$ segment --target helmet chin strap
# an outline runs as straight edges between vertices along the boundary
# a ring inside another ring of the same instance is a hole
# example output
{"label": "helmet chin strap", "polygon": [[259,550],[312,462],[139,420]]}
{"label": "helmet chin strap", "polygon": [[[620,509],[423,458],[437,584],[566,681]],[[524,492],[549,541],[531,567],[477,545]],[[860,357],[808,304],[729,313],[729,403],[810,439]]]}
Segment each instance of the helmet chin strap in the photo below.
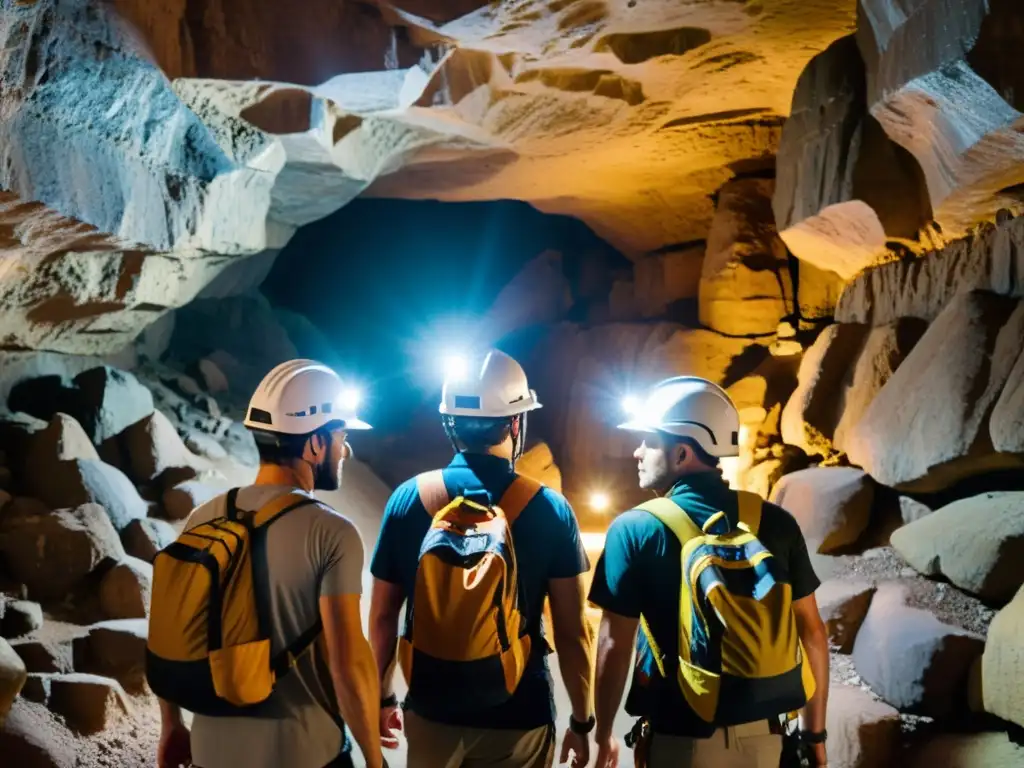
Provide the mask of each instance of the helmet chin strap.
{"label": "helmet chin strap", "polygon": [[527,414],[523,412],[512,419],[510,432],[512,441],[512,454],[510,460],[510,466],[513,471],[516,464],[523,454],[525,449],[527,426]]}

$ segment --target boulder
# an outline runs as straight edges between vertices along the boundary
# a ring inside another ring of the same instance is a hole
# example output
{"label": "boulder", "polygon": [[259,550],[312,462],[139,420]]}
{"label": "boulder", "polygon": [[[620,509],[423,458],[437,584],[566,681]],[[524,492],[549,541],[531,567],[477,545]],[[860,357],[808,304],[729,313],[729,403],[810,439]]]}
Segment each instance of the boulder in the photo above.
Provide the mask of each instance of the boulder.
{"label": "boulder", "polygon": [[1024,345],[1021,345],[1017,358],[1004,387],[993,408],[989,421],[989,433],[994,450],[1007,453],[1024,453]]}
{"label": "boulder", "polygon": [[27,671],[22,660],[6,640],[0,638],[0,732],[15,699],[21,691],[27,676]]}
{"label": "boulder", "polygon": [[526,451],[516,464],[517,472],[533,479],[561,493],[562,487],[561,473],[548,445],[543,442],[539,442]]}
{"label": "boulder", "polygon": [[6,721],[0,729],[0,753],[9,764],[18,768],[75,768],[77,761],[77,747],[75,738],[66,727],[51,715],[43,704],[20,699],[15,702]]}
{"label": "boulder", "polygon": [[32,435],[27,450],[25,470],[27,474],[35,474],[39,477],[28,480],[29,483],[45,482],[47,474],[60,462],[82,459],[98,461],[100,458],[95,447],[81,425],[72,417],[63,413],[57,413],[51,419],[46,428]]}
{"label": "boulder", "polygon": [[43,705],[47,705],[49,701],[51,690],[51,682],[53,675],[47,674],[37,674],[29,673],[20,695],[29,701]]}
{"label": "boulder", "polygon": [[106,616],[111,619],[126,619],[147,618],[149,613],[152,578],[152,565],[138,558],[127,557],[107,572],[101,582],[99,595],[101,608]]}
{"label": "boulder", "polygon": [[41,606],[37,603],[24,600],[12,600],[5,605],[0,623],[0,637],[11,639],[26,635],[40,628],[43,622],[43,616]]}
{"label": "boulder", "polygon": [[1024,492],[989,493],[955,502],[897,530],[891,535],[891,544],[910,565],[925,576],[943,576],[960,588],[992,603],[1006,604],[1024,583]]}
{"label": "boulder", "polygon": [[78,671],[99,675],[115,679],[130,693],[138,693],[144,690],[146,682],[145,668],[148,625],[146,619],[125,619],[98,623],[89,627],[88,633],[74,640],[74,665]]}
{"label": "boulder", "polygon": [[197,457],[187,448],[170,420],[161,411],[155,410],[148,416],[132,425],[119,436],[129,460],[131,474],[137,484],[155,483],[163,487],[170,487],[195,477],[197,473]]}
{"label": "boulder", "polygon": [[844,580],[825,580],[815,593],[820,615],[826,625],[832,646],[842,653],[847,654],[852,652],[855,639],[869,608],[876,588],[868,582]]}
{"label": "boulder", "polygon": [[971,734],[943,734],[929,737],[926,743],[914,750],[910,759],[903,763],[910,768],[1016,768],[1024,764],[1024,747],[1014,743],[1005,732],[988,732]]}
{"label": "boulder", "polygon": [[104,509],[96,504],[86,504],[74,509],[59,510],[51,513],[13,518],[6,521],[0,534],[0,551],[12,576],[18,581],[27,585],[29,595],[35,600],[61,600],[85,577],[103,565],[121,560],[124,555],[122,545]]}
{"label": "boulder", "polygon": [[229,381],[223,371],[220,369],[215,361],[208,358],[204,358],[197,363],[197,367],[205,385],[205,389],[212,394],[229,391],[230,387]]}
{"label": "boulder", "polygon": [[163,495],[163,507],[165,515],[172,520],[185,520],[195,508],[225,492],[226,488],[208,485],[197,481],[187,481],[165,491]]}
{"label": "boulder", "polygon": [[773,334],[780,320],[793,312],[793,289],[786,249],[777,234],[771,204],[774,181],[763,179],[741,179],[727,182],[718,192],[718,203],[708,236],[700,283],[698,304],[701,324],[725,335],[748,336]]}
{"label": "boulder", "polygon": [[1021,459],[993,452],[984,420],[998,397],[1020,352],[1020,340],[1024,335],[1024,302],[978,291],[958,295],[939,316],[867,408],[862,418],[854,425],[844,443],[851,460],[883,484],[907,491],[939,491],[966,477],[1000,467],[1020,465]]}
{"label": "boulder", "polygon": [[71,643],[52,640],[23,640],[11,642],[11,646],[23,661],[28,672],[33,673],[63,673],[73,671],[74,667]]}
{"label": "boulder", "polygon": [[785,475],[775,484],[770,500],[783,507],[795,517],[806,539],[810,551],[825,554],[855,543],[868,526],[875,492],[875,484],[865,473],[856,468],[838,467],[813,467]]}
{"label": "boulder", "polygon": [[69,382],[59,376],[48,376],[24,380],[11,389],[10,402],[12,408],[25,411],[39,418],[50,420],[58,411],[68,414],[79,423],[94,445],[99,445],[150,414],[154,408],[152,394],[131,373],[107,366],[97,366],[82,372]]}
{"label": "boulder", "polygon": [[133,520],[121,533],[121,540],[126,553],[130,556],[151,563],[155,557],[156,553],[175,540],[176,536],[174,529],[166,521],[150,518]]}
{"label": "boulder", "polygon": [[1024,634],[1024,587],[1011,602],[999,611],[990,625],[981,666],[982,698],[984,710],[1024,728],[1024,687],[1020,684],[1024,671],[1024,643],[1020,642]]}
{"label": "boulder", "polygon": [[26,491],[54,509],[75,507],[90,503],[98,504],[104,509],[117,530],[122,530],[131,520],[147,516],[147,506],[130,480],[117,468],[100,461],[81,459],[53,463],[46,476],[34,475],[27,478]]}
{"label": "boulder", "polygon": [[901,730],[900,714],[897,710],[881,701],[876,700],[868,691],[858,687],[833,683],[830,687],[827,711],[826,728],[828,732],[828,751],[829,765],[833,768],[877,768],[892,765],[900,748]]}
{"label": "boulder", "polygon": [[61,715],[70,729],[81,735],[90,735],[102,731],[118,722],[129,711],[125,693],[117,681],[100,676],[76,673],[54,677],[51,682],[49,708],[55,713]]}
{"label": "boulder", "polygon": [[964,711],[967,706],[968,674],[972,663],[983,652],[984,640],[976,634],[942,623],[932,613],[906,605],[904,589],[894,584],[884,584],[876,593],[854,644],[853,658],[857,671],[872,690],[888,703],[903,711],[943,720]]}
{"label": "boulder", "polygon": [[905,495],[899,495],[900,514],[903,521],[908,524],[932,514],[934,510],[920,501]]}
{"label": "boulder", "polygon": [[191,429],[187,429],[184,433],[183,441],[188,450],[197,455],[214,460],[222,459],[227,456],[227,452],[221,443],[208,435],[197,430]]}
{"label": "boulder", "polygon": [[839,393],[842,389],[844,380],[853,368],[857,354],[869,330],[862,325],[831,325],[824,329],[805,353],[800,363],[797,386],[783,409],[781,420],[781,436],[786,443],[802,448],[806,453],[827,456],[831,453],[839,403]]}

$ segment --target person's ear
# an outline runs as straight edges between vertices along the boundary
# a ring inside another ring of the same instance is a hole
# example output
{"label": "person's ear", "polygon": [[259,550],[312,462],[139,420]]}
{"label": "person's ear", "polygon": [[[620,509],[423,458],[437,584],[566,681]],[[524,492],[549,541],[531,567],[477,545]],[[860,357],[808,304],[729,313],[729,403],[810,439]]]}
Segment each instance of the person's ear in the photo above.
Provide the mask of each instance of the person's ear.
{"label": "person's ear", "polygon": [[686,465],[691,452],[691,448],[684,443],[679,443],[673,446],[672,454],[676,469]]}

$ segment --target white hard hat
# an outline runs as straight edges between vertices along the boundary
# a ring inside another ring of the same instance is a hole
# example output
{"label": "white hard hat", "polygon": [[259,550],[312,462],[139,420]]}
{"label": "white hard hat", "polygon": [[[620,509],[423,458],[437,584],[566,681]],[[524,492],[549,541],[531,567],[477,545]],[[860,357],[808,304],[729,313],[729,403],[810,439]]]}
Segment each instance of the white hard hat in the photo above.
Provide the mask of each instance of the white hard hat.
{"label": "white hard hat", "polygon": [[243,425],[252,429],[282,434],[299,435],[307,434],[331,422],[339,422],[337,426],[350,430],[368,430],[371,426],[357,418],[358,392],[346,387],[338,375],[329,367],[311,359],[296,359],[278,365],[263,378],[250,401]]}
{"label": "white hard hat", "polygon": [[721,458],[737,456],[739,452],[739,433],[740,423],[738,411],[726,392],[714,383],[698,377],[683,376],[667,379],[657,384],[643,401],[638,404],[630,420],[618,427],[625,430],[650,433],[659,432],[693,439],[710,455]]}
{"label": "white hard hat", "polygon": [[487,418],[509,417],[542,407],[535,392],[530,389],[524,369],[513,358],[498,350],[490,350],[476,372],[453,371],[445,379],[439,411],[442,415]]}

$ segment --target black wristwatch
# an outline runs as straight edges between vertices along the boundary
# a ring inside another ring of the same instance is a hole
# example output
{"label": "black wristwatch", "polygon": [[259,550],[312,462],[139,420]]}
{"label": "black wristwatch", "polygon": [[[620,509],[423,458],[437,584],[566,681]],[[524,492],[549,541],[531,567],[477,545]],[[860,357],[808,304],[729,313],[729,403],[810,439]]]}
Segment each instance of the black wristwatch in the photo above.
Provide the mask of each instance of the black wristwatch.
{"label": "black wristwatch", "polygon": [[800,737],[802,741],[808,744],[824,744],[827,739],[827,730],[823,729],[821,732],[800,731]]}
{"label": "black wristwatch", "polygon": [[396,695],[393,693],[388,696],[381,699],[380,704],[381,709],[398,706],[398,700]]}
{"label": "black wristwatch", "polygon": [[596,724],[596,718],[594,714],[591,714],[587,721],[583,722],[576,720],[571,713],[570,715],[569,722],[569,729],[574,733],[581,735],[587,735],[593,730]]}

